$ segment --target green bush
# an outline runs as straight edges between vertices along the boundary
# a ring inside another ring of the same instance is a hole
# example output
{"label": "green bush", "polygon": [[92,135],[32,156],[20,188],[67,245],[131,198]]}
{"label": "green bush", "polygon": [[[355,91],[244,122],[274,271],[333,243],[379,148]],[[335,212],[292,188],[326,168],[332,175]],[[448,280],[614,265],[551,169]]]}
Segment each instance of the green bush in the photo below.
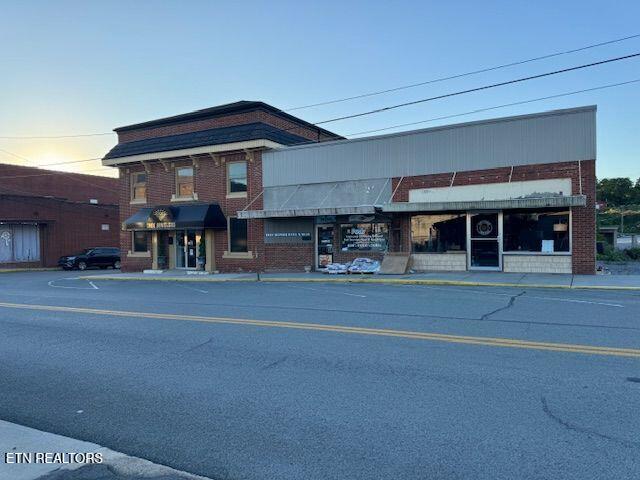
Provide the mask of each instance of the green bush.
{"label": "green bush", "polygon": [[640,260],[640,247],[634,247],[636,248],[631,248],[623,251],[625,254],[629,259],[637,261]]}
{"label": "green bush", "polygon": [[598,260],[608,262],[621,262],[636,261],[640,261],[640,248],[633,248],[625,250],[618,250],[611,247],[607,246],[603,254],[598,254],[597,257]]}

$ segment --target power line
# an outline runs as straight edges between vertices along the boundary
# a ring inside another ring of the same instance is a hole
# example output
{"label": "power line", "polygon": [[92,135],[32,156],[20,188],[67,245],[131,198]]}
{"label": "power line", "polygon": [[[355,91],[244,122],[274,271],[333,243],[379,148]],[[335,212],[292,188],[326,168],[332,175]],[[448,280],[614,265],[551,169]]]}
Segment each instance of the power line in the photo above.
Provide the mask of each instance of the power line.
{"label": "power line", "polygon": [[[84,159],[69,161],[58,162],[52,163],[36,165],[39,167],[52,166],[57,166],[61,165],[81,163],[93,161],[102,160],[102,157],[95,157],[93,158]],[[32,162],[32,160],[26,158],[14,153],[8,151],[4,149],[0,148],[0,152],[3,152],[16,158],[26,161]]]}
{"label": "power line", "polygon": [[[70,177],[68,173],[62,172],[56,172],[59,174],[67,178],[81,182],[89,185],[106,191],[113,192],[113,190],[97,184],[78,178]],[[11,152],[4,149],[0,149],[0,151],[15,157],[33,164],[34,161],[25,157]],[[47,175],[49,174],[44,174]]]}
{"label": "power line", "polygon": [[0,136],[0,139],[18,140],[25,139],[57,139],[72,138],[89,137],[110,135],[114,135],[116,132],[104,132],[100,133],[80,134],[59,135],[37,136]]}
{"label": "power line", "polygon": [[[87,170],[83,172],[74,172],[52,171],[47,171],[43,173],[38,173],[19,175],[5,176],[1,176],[2,180],[8,179],[19,178],[39,177],[44,176],[48,176],[59,175],[67,173],[67,174],[71,173],[75,175],[86,175],[90,172],[95,172],[102,171],[106,172],[107,170],[112,171],[114,169],[109,168],[107,169],[97,169]],[[112,178],[110,177],[103,177],[106,178]],[[19,167],[21,165],[15,165]]]}
{"label": "power line", "polygon": [[84,159],[71,161],[58,162],[38,165],[40,167],[49,166],[53,166],[78,163],[101,160],[103,158],[99,157],[95,157],[95,158]]}
{"label": "power line", "polygon": [[639,57],[640,53],[636,53],[628,55],[567,68],[502,82],[486,85],[479,87],[426,98],[394,105],[354,114],[337,117],[314,123],[315,126],[319,125],[378,113],[404,107],[432,101],[461,95],[465,94],[499,87],[564,73],[629,59]]}
{"label": "power line", "polygon": [[474,110],[467,112],[443,116],[432,118],[430,119],[396,125],[382,128],[346,134],[348,137],[373,133],[404,127],[416,125],[430,122],[464,116],[507,107],[531,103],[551,99],[583,93],[616,87],[640,82],[640,79],[633,80],[585,89],[526,100],[510,103]]}
{"label": "power line", "polygon": [[582,47],[553,53],[524,60],[499,65],[468,72],[438,78],[430,80],[387,89],[326,101],[291,108],[284,110],[287,112],[332,104],[363,98],[385,94],[426,85],[465,77],[529,63],[582,51],[603,46],[621,42],[640,37],[640,33],[629,36],[589,45]]}

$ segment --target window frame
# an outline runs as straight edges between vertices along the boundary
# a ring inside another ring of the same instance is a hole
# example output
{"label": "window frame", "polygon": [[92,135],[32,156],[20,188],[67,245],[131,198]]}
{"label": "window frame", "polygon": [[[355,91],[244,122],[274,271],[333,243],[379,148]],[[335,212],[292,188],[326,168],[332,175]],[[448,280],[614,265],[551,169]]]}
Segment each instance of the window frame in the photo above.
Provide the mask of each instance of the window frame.
{"label": "window frame", "polygon": [[[551,252],[533,251],[511,250],[506,250],[504,238],[505,236],[505,217],[511,213],[527,213],[525,212],[516,212],[505,210],[503,210],[502,231],[502,255],[531,255],[554,256],[571,256],[573,253],[573,217],[573,213],[572,209],[568,207],[568,233],[569,247],[568,251],[557,251]],[[545,210],[535,210],[528,213],[545,213]],[[553,210],[549,211],[553,213]],[[561,213],[560,211],[555,213]]]}
{"label": "window frame", "polygon": [[[252,253],[249,249],[249,227],[247,219],[242,219],[235,217],[229,216],[227,219],[227,253],[233,255],[246,255]],[[246,228],[246,250],[242,251],[236,251],[232,250],[231,235],[232,230],[231,225],[232,220],[240,220],[245,222]]]}
{"label": "window frame", "polygon": [[[145,254],[150,252],[149,243],[149,232],[144,230],[135,230],[130,233],[132,233],[131,240],[131,253],[136,254]],[[146,250],[136,250],[136,241],[135,239],[136,233],[144,233],[146,238]]]}
{"label": "window frame", "polygon": [[[242,198],[247,197],[248,193],[248,161],[244,160],[235,161],[227,162],[226,167],[226,186],[227,198]],[[245,168],[245,177],[244,175],[246,189],[243,191],[231,192],[231,182],[232,178],[230,174],[231,164],[244,164]]]}
{"label": "window frame", "polygon": [[[410,242],[410,250],[411,254],[457,254],[462,253],[466,254],[468,248],[467,244],[468,236],[468,232],[466,222],[467,212],[455,213],[422,213],[411,216],[409,220]],[[464,239],[459,250],[431,251],[418,251],[414,250],[414,244],[415,246],[414,238],[425,238],[422,236],[414,236],[413,219],[417,217],[444,217],[449,216],[453,219],[461,219],[464,224]]]}
{"label": "window frame", "polygon": [[[135,202],[146,203],[147,199],[147,191],[148,177],[147,173],[143,171],[137,172],[132,172],[130,178],[130,201]],[[135,194],[136,187],[141,184],[144,184],[144,197],[137,198]],[[145,175],[145,182],[134,181],[138,175]]]}
{"label": "window frame", "polygon": [[[187,199],[196,198],[195,189],[195,167],[187,165],[185,166],[179,166],[175,168],[175,172],[174,176],[175,182],[175,198],[182,199],[189,198]],[[188,169],[191,170],[191,193],[187,195],[182,195],[180,192],[180,187],[181,183],[187,183],[185,182],[180,182],[180,176],[179,171]]]}

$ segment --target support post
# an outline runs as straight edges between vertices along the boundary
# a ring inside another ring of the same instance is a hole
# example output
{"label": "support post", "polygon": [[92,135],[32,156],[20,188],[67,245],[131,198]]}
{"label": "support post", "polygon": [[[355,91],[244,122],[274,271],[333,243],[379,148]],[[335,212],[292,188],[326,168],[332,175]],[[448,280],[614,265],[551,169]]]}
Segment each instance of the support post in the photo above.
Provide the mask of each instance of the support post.
{"label": "support post", "polygon": [[215,259],[214,236],[214,231],[211,229],[205,229],[205,253],[206,257],[205,270],[210,273],[215,271]]}
{"label": "support post", "polygon": [[158,232],[153,230],[152,235],[152,269],[157,271],[158,267]]}

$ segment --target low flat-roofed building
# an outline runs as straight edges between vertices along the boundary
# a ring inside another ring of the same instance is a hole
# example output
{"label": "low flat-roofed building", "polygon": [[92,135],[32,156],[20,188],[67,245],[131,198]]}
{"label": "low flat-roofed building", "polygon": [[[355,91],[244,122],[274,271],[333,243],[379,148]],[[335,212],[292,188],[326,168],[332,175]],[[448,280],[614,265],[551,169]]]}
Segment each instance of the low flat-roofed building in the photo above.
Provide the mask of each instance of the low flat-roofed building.
{"label": "low flat-roofed building", "polygon": [[0,268],[25,268],[56,267],[60,256],[74,254],[91,247],[119,247],[118,179],[91,175],[62,172],[8,164],[0,164]]}
{"label": "low flat-roofed building", "polygon": [[318,268],[329,262],[345,262],[357,257],[381,258],[386,251],[410,253],[410,267],[417,271],[446,270],[499,270],[509,272],[569,273],[592,274],[595,269],[595,168],[596,150],[595,107],[590,106],[494,119],[377,136],[290,147],[266,152],[263,157],[264,208],[238,212],[239,217],[265,219],[265,232],[280,232],[265,239],[267,268],[278,268],[290,245],[298,246],[296,261],[287,258],[287,266],[298,268],[311,264]]}

